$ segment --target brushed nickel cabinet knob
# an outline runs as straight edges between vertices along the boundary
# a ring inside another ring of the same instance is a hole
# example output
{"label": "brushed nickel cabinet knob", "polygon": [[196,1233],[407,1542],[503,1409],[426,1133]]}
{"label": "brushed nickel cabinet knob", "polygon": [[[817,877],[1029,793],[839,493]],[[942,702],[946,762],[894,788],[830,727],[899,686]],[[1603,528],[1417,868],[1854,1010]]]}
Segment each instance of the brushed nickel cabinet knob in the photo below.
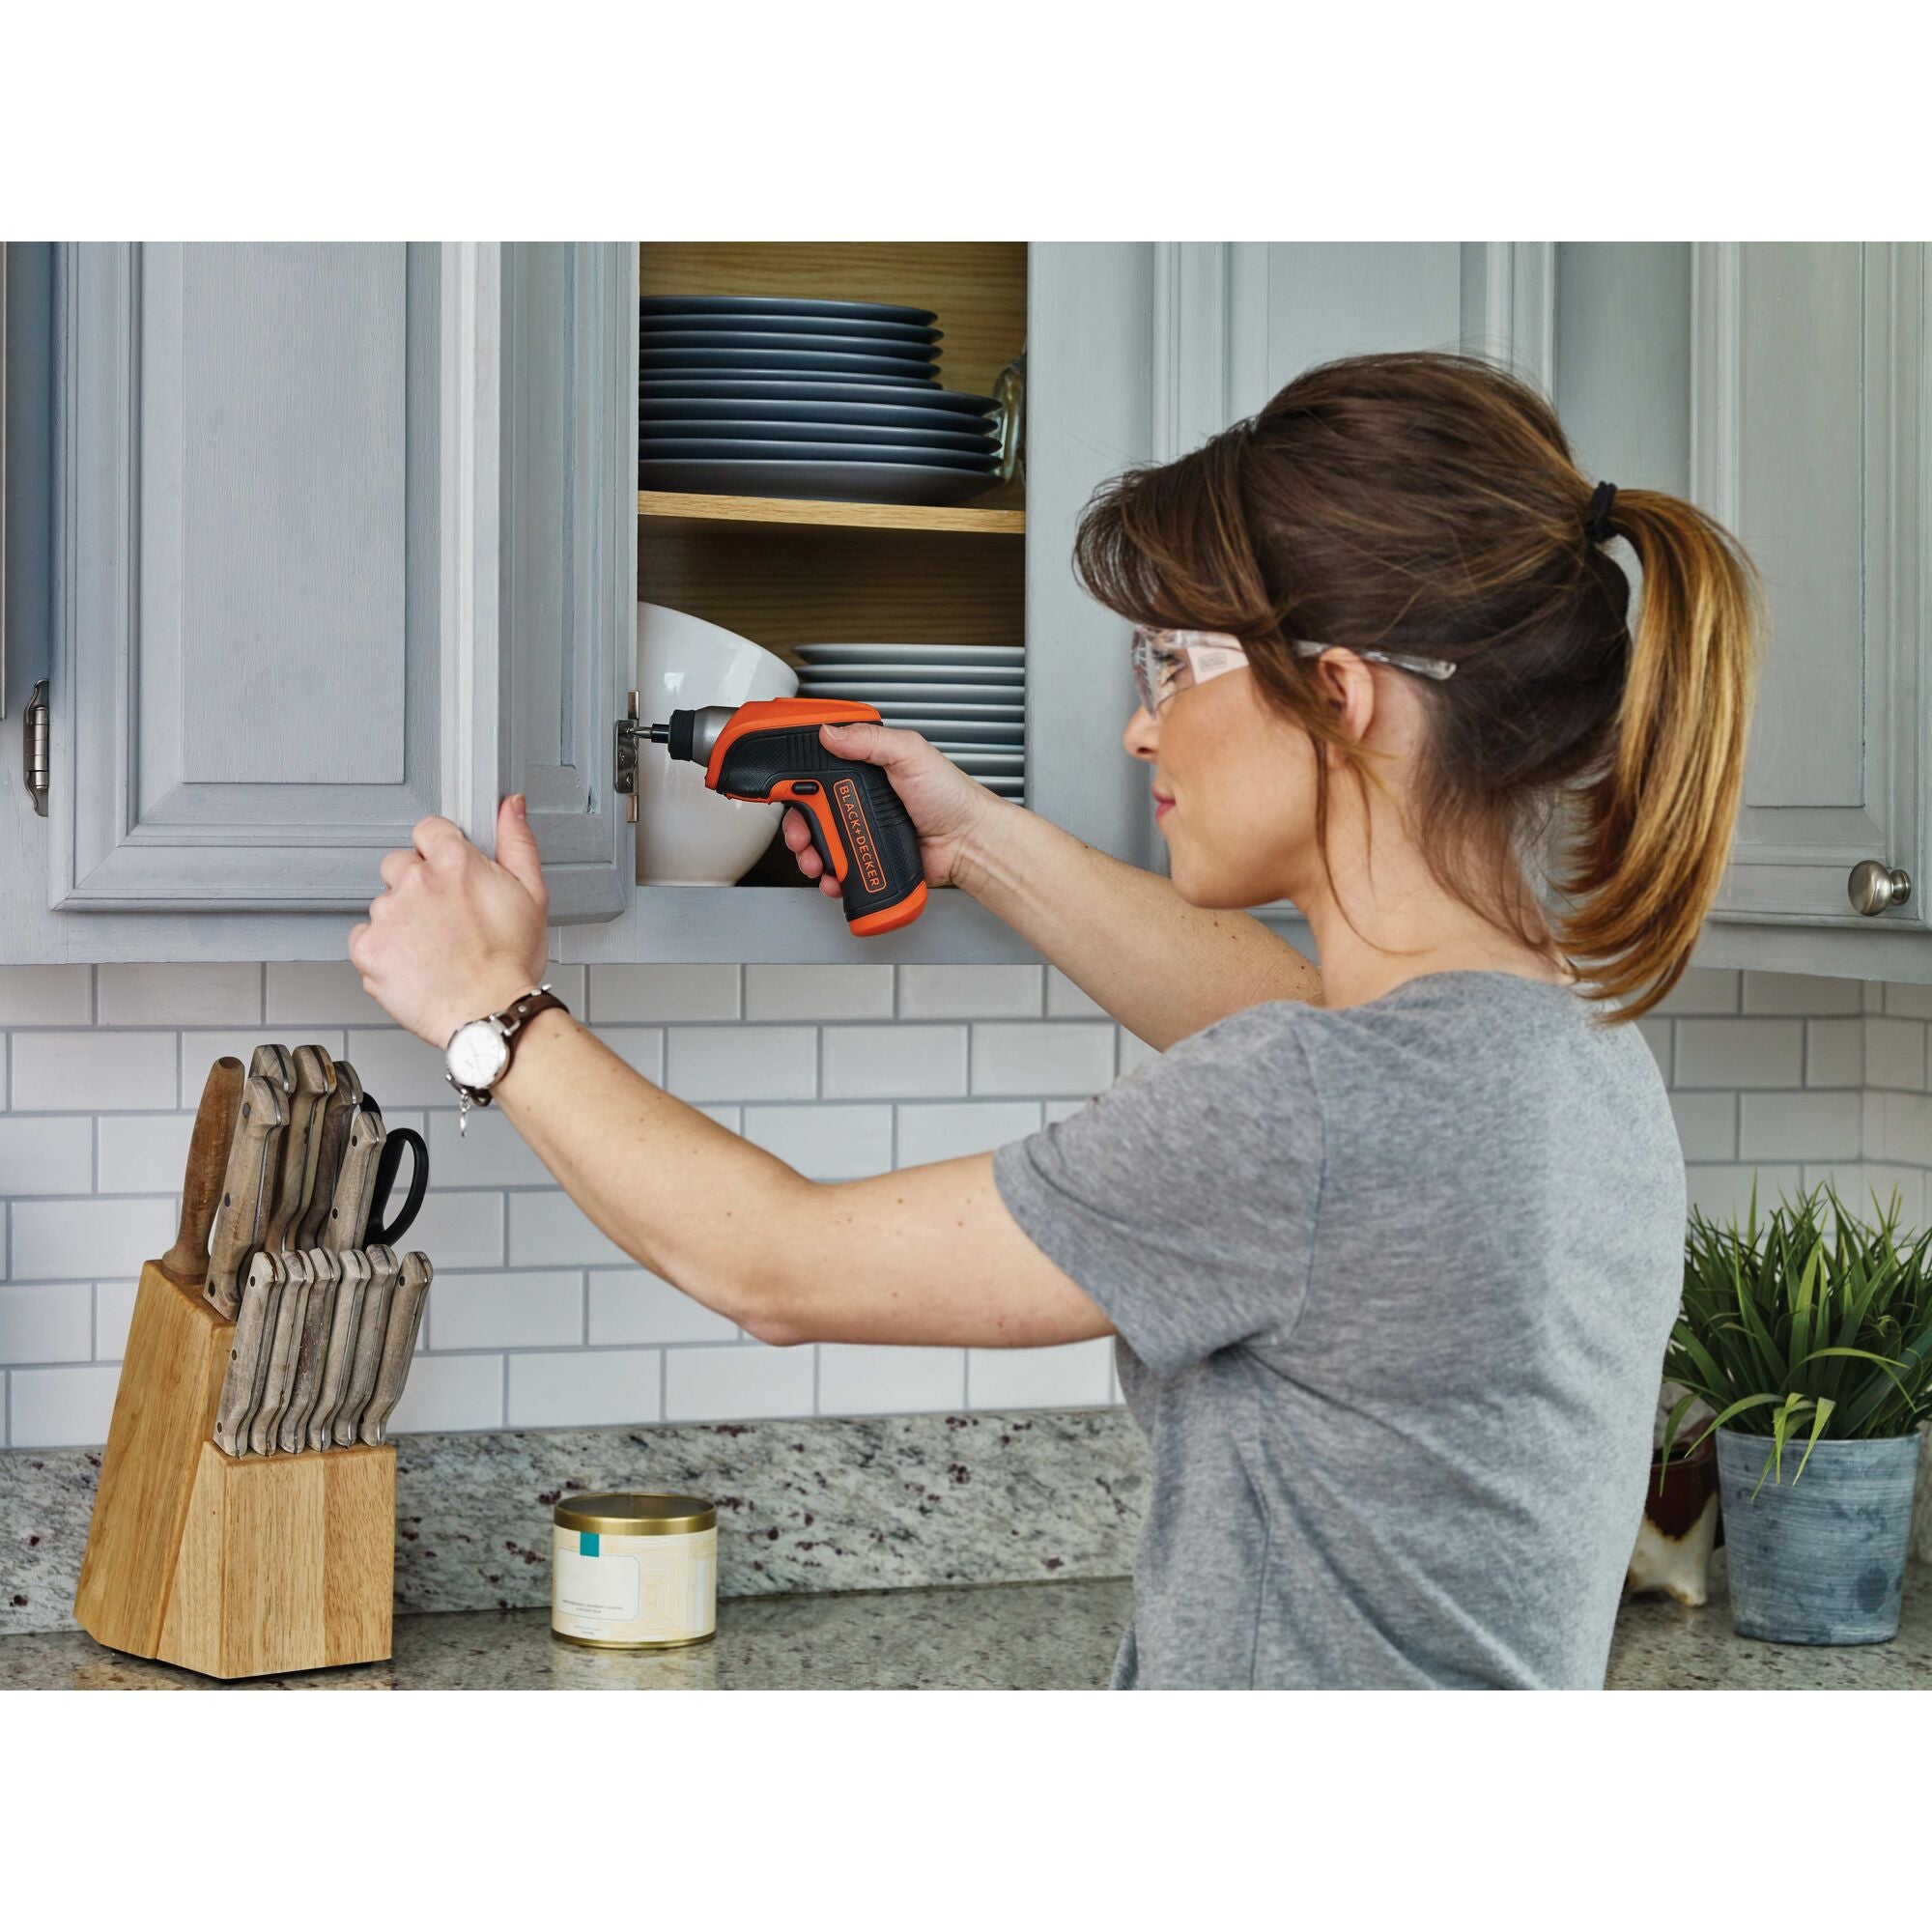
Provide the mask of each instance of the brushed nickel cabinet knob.
{"label": "brushed nickel cabinet knob", "polygon": [[1862,916],[1875,916],[1893,906],[1902,906],[1909,901],[1912,890],[1911,876],[1902,869],[1892,869],[1874,860],[1866,860],[1853,868],[1848,881],[1848,895],[1853,909]]}

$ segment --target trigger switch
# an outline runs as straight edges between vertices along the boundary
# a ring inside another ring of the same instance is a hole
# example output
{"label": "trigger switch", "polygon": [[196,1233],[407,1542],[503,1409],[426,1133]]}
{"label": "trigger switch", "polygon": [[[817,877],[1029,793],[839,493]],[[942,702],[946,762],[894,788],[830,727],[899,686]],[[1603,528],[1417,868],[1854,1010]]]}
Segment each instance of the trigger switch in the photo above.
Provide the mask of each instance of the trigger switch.
{"label": "trigger switch", "polygon": [[820,787],[816,781],[806,780],[794,781],[791,789],[794,797],[815,795],[819,793]]}

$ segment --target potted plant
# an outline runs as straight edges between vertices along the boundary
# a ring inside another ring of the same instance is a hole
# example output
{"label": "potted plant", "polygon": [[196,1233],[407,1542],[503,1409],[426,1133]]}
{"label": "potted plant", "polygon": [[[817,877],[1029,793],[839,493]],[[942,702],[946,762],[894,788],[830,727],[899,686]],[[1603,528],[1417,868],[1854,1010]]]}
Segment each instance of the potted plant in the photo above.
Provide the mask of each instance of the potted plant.
{"label": "potted plant", "polygon": [[1741,1635],[1790,1643],[1855,1644],[1889,1640],[1898,1630],[1922,1420],[1932,1413],[1932,1230],[1901,1237],[1897,1194],[1873,1223],[1859,1220],[1828,1186],[1778,1204],[1761,1229],[1754,1187],[1747,1226],[1719,1229],[1694,1209],[1689,1221],[1683,1300],[1662,1373],[1687,1392],[1673,1407],[1662,1435],[1666,1460],[1684,1417],[1698,1399],[1717,1413],[1696,1443],[1715,1433],[1736,1632]]}

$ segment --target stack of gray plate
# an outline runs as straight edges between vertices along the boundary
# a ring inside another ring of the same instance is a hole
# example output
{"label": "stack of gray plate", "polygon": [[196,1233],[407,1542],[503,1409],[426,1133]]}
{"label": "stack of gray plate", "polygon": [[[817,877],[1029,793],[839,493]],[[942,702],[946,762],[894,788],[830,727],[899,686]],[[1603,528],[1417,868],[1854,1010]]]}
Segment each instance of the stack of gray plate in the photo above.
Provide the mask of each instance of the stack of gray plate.
{"label": "stack of gray plate", "polygon": [[1025,787],[1024,649],[970,645],[859,643],[818,643],[794,646],[801,663],[799,696],[869,702],[889,725],[919,731],[974,777],[999,794],[1023,802]]}
{"label": "stack of gray plate", "polygon": [[646,489],[935,505],[960,503],[998,485],[999,441],[991,398],[949,392],[938,384],[939,336],[932,311],[886,304],[782,298],[650,297],[640,300],[640,485]]}

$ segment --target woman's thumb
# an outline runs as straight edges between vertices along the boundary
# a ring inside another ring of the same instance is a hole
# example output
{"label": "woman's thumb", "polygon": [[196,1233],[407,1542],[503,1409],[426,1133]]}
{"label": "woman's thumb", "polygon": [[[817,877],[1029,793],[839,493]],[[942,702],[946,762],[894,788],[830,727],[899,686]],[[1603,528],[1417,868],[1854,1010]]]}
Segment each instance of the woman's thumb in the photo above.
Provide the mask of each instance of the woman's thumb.
{"label": "woman's thumb", "polygon": [[895,742],[900,734],[886,730],[879,724],[867,721],[843,724],[830,724],[821,726],[821,744],[839,756],[888,767],[904,754]]}
{"label": "woman's thumb", "polygon": [[500,805],[497,832],[496,862],[540,902],[548,899],[537,843],[527,821],[525,795],[515,794],[505,798]]}

